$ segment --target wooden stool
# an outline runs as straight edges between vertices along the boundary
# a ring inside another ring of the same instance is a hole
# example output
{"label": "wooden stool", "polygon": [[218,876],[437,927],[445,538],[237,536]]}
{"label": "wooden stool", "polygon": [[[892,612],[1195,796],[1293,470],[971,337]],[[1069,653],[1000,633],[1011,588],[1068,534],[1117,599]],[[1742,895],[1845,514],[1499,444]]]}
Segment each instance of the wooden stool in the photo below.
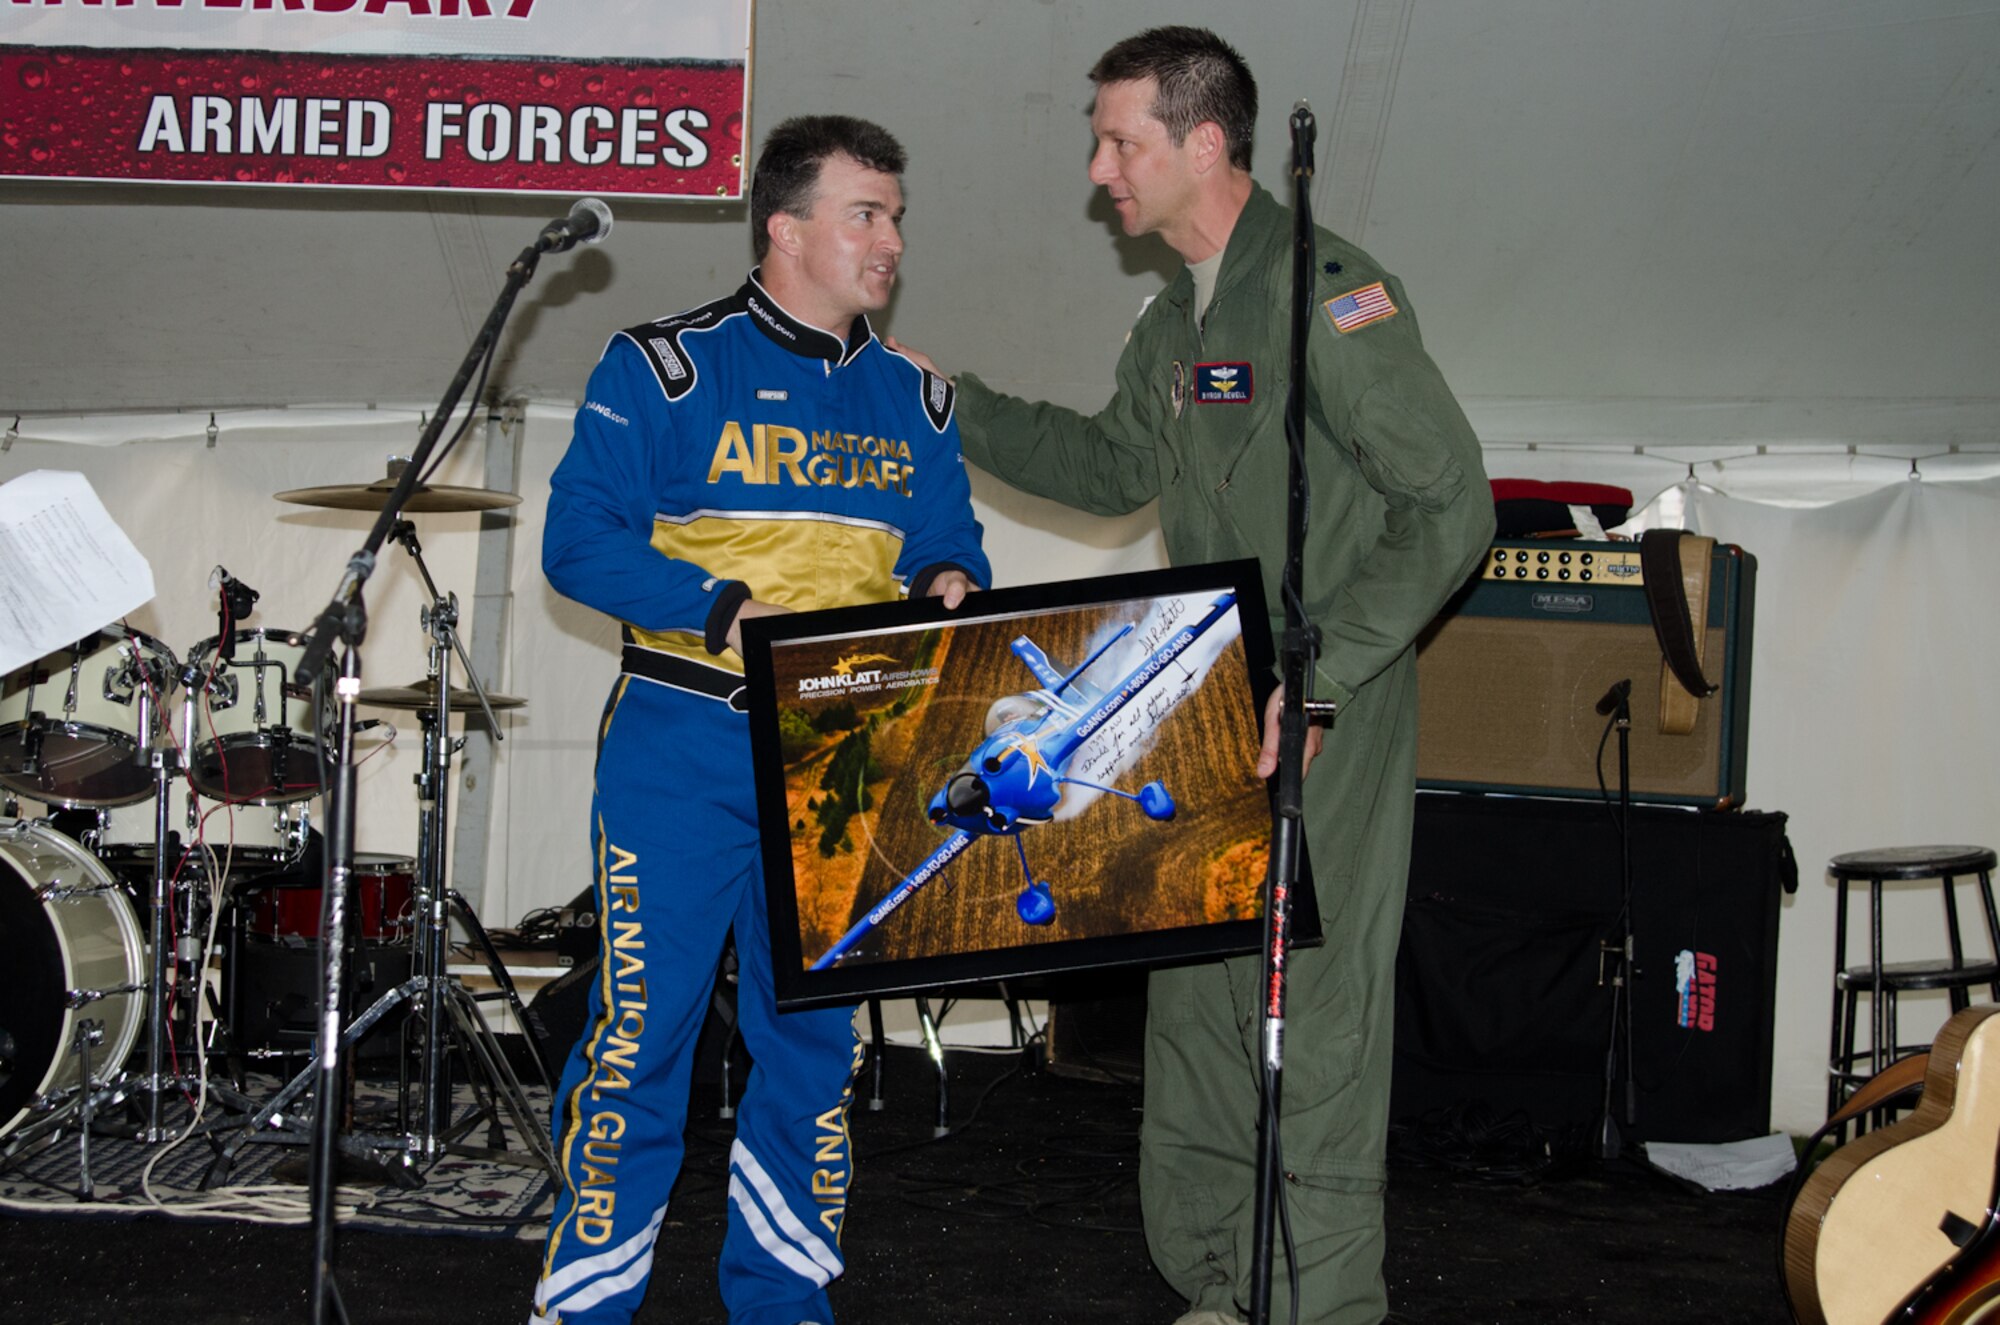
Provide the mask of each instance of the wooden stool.
{"label": "wooden stool", "polygon": [[[1854,1088],[1904,1054],[1923,1050],[1927,1045],[1901,1046],[1897,1030],[1897,995],[1904,990],[1946,989],[1954,1012],[1966,1009],[1970,986],[1987,984],[1994,1001],[2000,1001],[2000,925],[1990,881],[1997,857],[1992,848],[1960,845],[1886,848],[1833,856],[1827,873],[1839,888],[1836,913],[1834,997],[1829,1065],[1828,1114],[1834,1113]],[[1883,889],[1886,882],[1937,879],[1943,889],[1949,958],[1891,963],[1883,961]],[[1967,963],[1963,950],[1954,879],[1976,873],[1992,959]],[[1869,950],[1867,963],[1847,965],[1847,907],[1850,885],[1864,881],[1869,885]],[[1857,1049],[1858,1000],[1864,992],[1870,996],[1870,1035],[1867,1047]]]}

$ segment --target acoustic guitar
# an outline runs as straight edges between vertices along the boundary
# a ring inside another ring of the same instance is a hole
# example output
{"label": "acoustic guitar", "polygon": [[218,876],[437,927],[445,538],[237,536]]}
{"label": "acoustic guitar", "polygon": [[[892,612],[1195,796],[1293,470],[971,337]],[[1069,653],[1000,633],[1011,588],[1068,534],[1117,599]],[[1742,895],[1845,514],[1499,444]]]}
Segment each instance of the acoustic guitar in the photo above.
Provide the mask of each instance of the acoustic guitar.
{"label": "acoustic guitar", "polygon": [[[1912,1114],[1835,1150],[1805,1181],[1787,1219],[1783,1253],[1786,1292],[1802,1325],[2000,1325],[2000,1221],[1994,1215],[2000,1180],[2000,1007],[1988,1005],[1957,1012],[1940,1031],[1929,1054],[1899,1064],[1876,1079],[1922,1074],[1922,1094]],[[1881,1087],[1848,1103],[1848,1116],[1879,1105],[1886,1092]]]}

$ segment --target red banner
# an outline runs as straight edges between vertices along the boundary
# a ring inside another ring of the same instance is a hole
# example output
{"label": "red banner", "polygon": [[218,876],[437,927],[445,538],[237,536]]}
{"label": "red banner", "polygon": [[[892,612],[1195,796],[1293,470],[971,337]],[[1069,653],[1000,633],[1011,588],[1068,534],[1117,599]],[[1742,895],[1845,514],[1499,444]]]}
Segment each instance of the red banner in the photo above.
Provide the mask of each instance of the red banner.
{"label": "red banner", "polygon": [[742,191],[745,67],[730,61],[656,61],[230,51],[121,50],[0,46],[0,176],[736,198]]}

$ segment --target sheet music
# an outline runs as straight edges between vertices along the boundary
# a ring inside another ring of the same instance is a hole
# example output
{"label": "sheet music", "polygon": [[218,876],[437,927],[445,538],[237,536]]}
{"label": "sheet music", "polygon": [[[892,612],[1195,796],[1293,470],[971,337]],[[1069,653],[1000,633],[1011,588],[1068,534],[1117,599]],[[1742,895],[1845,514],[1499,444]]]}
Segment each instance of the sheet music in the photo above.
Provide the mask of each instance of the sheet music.
{"label": "sheet music", "polygon": [[39,469],[0,485],[0,675],[86,636],[150,601],[156,595],[151,567],[112,518],[82,473]]}

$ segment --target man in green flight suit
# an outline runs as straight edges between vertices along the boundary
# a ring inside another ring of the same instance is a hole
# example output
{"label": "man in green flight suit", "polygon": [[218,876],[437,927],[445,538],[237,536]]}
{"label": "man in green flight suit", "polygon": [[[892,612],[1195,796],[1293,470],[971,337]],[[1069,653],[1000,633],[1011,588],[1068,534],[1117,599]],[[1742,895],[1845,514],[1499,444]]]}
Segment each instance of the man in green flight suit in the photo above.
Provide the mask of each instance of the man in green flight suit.
{"label": "man in green flight suit", "polygon": [[[1304,791],[1307,849],[1327,944],[1290,955],[1281,1134],[1302,1321],[1347,1325],[1385,1317],[1383,1209],[1394,977],[1413,823],[1417,694],[1413,639],[1481,558],[1495,526],[1477,440],[1424,346],[1402,285],[1358,248],[1321,229],[1308,356],[1307,457],[1312,513],[1304,560],[1305,613],[1323,632],[1314,697],[1338,705],[1330,731],[1310,730]],[[1274,638],[1284,627],[1278,585],[1284,559],[1288,454],[1282,425],[1290,376],[1291,214],[1249,176],[1257,89],[1240,55],[1208,30],[1163,26],[1118,43],[1095,64],[1091,180],[1108,191],[1127,235],[1158,234],[1187,264],[1140,316],[1116,369],[1116,395],[1094,416],[998,394],[970,373],[958,377],[958,417],[966,457],[1015,486],[1100,514],[1126,513],[1157,497],[1169,557],[1180,564],[1254,556],[1261,561]],[[1150,979],[1140,1180],[1146,1234],[1155,1263],[1190,1306],[1180,1325],[1236,1322],[1250,1298],[1258,1098],[1260,957],[1156,971]],[[1266,712],[1260,776],[1277,768],[1277,695]],[[1289,1292],[1282,1249],[1272,1272],[1271,1319],[1287,1319]]]}

